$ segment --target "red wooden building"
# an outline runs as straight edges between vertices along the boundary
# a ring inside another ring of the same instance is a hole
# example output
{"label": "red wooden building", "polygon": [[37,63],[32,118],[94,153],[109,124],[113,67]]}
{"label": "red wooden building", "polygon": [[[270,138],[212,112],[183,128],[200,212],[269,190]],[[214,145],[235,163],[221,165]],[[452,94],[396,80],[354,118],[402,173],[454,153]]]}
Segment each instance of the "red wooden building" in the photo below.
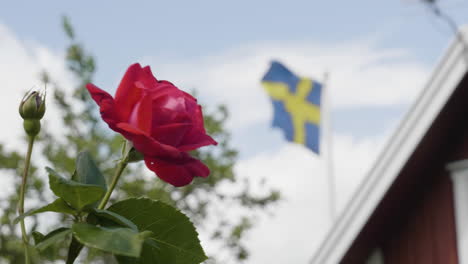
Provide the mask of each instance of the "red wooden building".
{"label": "red wooden building", "polygon": [[[378,264],[397,263],[449,264],[456,263],[468,264],[468,73],[468,55],[459,35],[450,46],[434,71],[424,90],[403,121],[343,212],[338,217],[329,233],[311,261],[314,264],[356,263]],[[462,31],[468,37],[468,28]]]}

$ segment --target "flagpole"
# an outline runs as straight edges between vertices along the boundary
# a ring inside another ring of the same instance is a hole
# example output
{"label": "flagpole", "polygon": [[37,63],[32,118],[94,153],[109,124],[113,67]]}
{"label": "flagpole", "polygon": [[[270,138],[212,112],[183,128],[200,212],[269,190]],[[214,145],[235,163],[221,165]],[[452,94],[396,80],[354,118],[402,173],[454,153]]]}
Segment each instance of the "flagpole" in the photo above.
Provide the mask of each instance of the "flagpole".
{"label": "flagpole", "polygon": [[330,93],[328,87],[327,87],[329,79],[329,73],[325,71],[323,78],[322,90],[323,98],[323,103],[324,113],[322,121],[323,125],[322,135],[324,139],[325,151],[324,155],[325,167],[325,176],[328,180],[329,190],[329,196],[330,216],[332,221],[334,221],[336,216],[336,200],[335,177],[334,173],[333,152],[333,141],[332,120],[330,98],[329,100]]}

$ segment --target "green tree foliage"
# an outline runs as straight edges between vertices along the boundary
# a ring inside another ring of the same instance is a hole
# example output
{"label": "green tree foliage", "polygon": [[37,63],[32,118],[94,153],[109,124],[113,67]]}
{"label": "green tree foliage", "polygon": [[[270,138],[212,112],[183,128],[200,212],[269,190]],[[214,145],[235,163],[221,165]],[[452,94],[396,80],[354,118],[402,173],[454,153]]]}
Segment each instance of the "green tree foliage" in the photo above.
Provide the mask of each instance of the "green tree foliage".
{"label": "green tree foliage", "polygon": [[[234,147],[230,145],[230,134],[224,127],[229,115],[228,109],[221,104],[210,112],[205,112],[205,125],[208,132],[219,142],[219,146],[206,148],[193,152],[211,169],[211,175],[205,179],[195,179],[192,184],[181,188],[174,187],[158,179],[140,163],[127,168],[111,201],[124,198],[144,196],[162,201],[175,206],[189,216],[201,232],[210,234],[212,240],[221,248],[216,252],[208,252],[210,259],[206,262],[215,263],[220,261],[220,251],[223,256],[222,263],[232,262],[238,263],[248,258],[249,252],[243,241],[246,233],[255,223],[254,217],[276,203],[280,198],[280,193],[272,189],[261,195],[252,193],[250,187],[253,183],[247,179],[239,180],[233,169],[238,153]],[[73,28],[66,17],[63,20],[63,28],[70,42],[66,52],[66,62],[77,83],[71,93],[54,82],[54,77],[45,72],[41,76],[42,81],[50,87],[54,87],[48,102],[56,104],[60,110],[62,120],[53,121],[62,123],[62,131],[51,131],[47,124],[44,124],[39,139],[43,158],[55,166],[56,170],[64,175],[73,173],[75,165],[75,158],[80,151],[87,150],[92,156],[108,181],[115,168],[116,162],[119,158],[123,139],[120,135],[107,128],[101,120],[96,106],[85,89],[85,85],[92,81],[96,68],[95,57],[89,54],[77,39]],[[1,201],[0,262],[24,263],[20,237],[13,220],[16,216],[16,207],[19,197],[17,192]],[[45,170],[37,170],[33,163],[29,184],[27,201],[33,199],[45,204],[44,190]],[[12,175],[18,175],[24,161],[22,156],[17,152],[7,152],[0,144],[0,169]],[[82,261],[94,263],[99,260],[111,264],[113,260],[101,252],[91,250],[82,252]],[[49,260],[64,259],[66,252],[65,248],[48,248],[45,252]],[[38,224],[37,216],[31,216],[28,228],[35,230]],[[19,188],[20,178],[15,176],[15,189]],[[239,214],[224,214],[232,210]]]}

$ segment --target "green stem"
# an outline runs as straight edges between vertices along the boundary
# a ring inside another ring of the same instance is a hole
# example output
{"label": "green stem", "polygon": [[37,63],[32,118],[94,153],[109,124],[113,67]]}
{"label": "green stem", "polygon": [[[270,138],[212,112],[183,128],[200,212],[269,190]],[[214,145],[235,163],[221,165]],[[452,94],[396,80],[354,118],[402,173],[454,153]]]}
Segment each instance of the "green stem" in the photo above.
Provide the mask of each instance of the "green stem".
{"label": "green stem", "polygon": [[[18,214],[23,216],[24,212],[24,204],[27,181],[28,173],[30,165],[30,161],[34,143],[35,137],[30,135],[28,143],[28,149],[26,154],[25,165],[23,172],[20,193],[20,198],[18,208]],[[28,264],[30,263],[29,253],[28,251],[29,239],[26,232],[26,228],[25,226],[24,219],[23,218],[20,222],[22,235],[23,245],[24,243],[25,257],[25,263]]]}
{"label": "green stem", "polygon": [[126,167],[128,163],[126,158],[125,158],[120,162],[119,163],[116,172],[113,178],[110,186],[101,202],[97,208],[103,210],[108,201],[120,177],[122,173]]}

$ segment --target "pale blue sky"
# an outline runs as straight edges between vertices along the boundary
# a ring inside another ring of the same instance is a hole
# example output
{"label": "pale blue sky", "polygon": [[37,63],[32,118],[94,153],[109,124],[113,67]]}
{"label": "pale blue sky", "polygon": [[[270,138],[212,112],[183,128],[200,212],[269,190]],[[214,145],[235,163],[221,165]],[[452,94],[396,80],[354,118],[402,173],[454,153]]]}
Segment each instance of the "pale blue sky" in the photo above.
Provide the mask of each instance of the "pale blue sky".
{"label": "pale blue sky", "polygon": [[[264,0],[250,1],[246,0],[232,1],[120,1],[5,1],[0,6],[0,21],[7,25],[23,38],[36,40],[52,48],[62,49],[64,45],[64,37],[59,24],[59,15],[68,14],[76,28],[79,37],[94,53],[99,55],[99,73],[101,78],[112,78],[120,68],[125,67],[133,61],[149,54],[161,54],[169,60],[200,56],[244,44],[274,40],[281,41],[295,41],[314,40],[333,43],[362,37],[375,36],[379,38],[378,45],[382,47],[403,48],[410,51],[416,59],[426,63],[433,63],[445,47],[450,36],[449,29],[428,13],[425,7],[412,0],[375,1],[371,0],[349,1],[332,0],[326,1],[278,1]],[[463,0],[444,0],[442,6],[460,23],[468,21],[468,3]]]}

